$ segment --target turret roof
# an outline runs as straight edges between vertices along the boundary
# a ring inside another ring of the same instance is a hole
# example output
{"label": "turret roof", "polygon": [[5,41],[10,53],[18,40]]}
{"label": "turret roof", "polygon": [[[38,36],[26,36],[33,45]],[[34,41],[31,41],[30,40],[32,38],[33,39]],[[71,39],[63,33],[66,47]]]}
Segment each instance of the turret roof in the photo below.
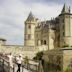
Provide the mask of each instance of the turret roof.
{"label": "turret roof", "polygon": [[27,20],[28,21],[34,20],[35,18],[33,14],[31,13],[33,12],[30,12],[28,17]]}
{"label": "turret roof", "polygon": [[65,3],[64,5],[61,13],[70,13],[70,7]]}

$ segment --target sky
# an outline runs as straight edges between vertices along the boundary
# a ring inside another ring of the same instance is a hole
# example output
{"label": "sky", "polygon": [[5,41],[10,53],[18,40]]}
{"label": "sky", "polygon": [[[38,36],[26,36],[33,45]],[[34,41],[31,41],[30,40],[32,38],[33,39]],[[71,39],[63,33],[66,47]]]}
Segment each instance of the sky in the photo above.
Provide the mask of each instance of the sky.
{"label": "sky", "polygon": [[52,16],[53,18],[54,16],[54,18],[60,14],[63,6],[64,4],[65,3],[66,3],[72,7],[72,0],[0,0],[0,38],[5,38],[7,40],[7,44],[16,45],[23,45],[24,43],[24,22],[28,16],[29,12],[32,11],[32,12],[36,18],[39,18],[41,20],[50,20]]}

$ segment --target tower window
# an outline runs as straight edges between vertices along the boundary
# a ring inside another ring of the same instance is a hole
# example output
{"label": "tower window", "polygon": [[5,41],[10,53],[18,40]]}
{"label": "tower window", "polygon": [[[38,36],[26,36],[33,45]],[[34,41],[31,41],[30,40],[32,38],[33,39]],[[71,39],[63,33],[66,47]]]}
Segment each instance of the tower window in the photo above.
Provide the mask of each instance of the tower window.
{"label": "tower window", "polygon": [[64,19],[62,21],[64,24]]}
{"label": "tower window", "polygon": [[28,39],[31,39],[31,34],[28,34]]}
{"label": "tower window", "polygon": [[38,40],[36,44],[37,44],[38,47]]}
{"label": "tower window", "polygon": [[31,25],[28,25],[29,30],[31,27]]}

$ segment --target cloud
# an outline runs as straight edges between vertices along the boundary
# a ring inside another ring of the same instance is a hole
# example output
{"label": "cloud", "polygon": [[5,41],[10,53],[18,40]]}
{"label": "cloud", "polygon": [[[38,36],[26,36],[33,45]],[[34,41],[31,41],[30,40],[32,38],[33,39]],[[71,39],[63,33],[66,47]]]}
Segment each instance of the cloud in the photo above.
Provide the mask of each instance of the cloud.
{"label": "cloud", "polygon": [[[65,2],[61,0],[0,0],[0,37],[3,37],[7,39],[7,44],[24,44],[23,40],[24,42],[24,22],[26,19],[30,11],[32,11],[34,15],[38,18],[42,20],[51,19],[51,17],[55,17],[59,15],[57,14],[60,14],[63,4],[62,2]],[[59,5],[60,1],[62,1],[61,4],[60,3]]]}
{"label": "cloud", "polygon": [[62,5],[54,5],[50,6],[42,4],[37,3],[32,6],[32,11],[34,14],[36,16],[42,20],[44,20],[48,19],[48,20],[52,18],[50,17],[55,17],[59,15],[61,11]]}
{"label": "cloud", "polygon": [[21,0],[22,2],[31,4],[36,3],[42,3],[51,5],[52,4],[62,4],[67,3],[71,4],[72,2],[72,0]]}
{"label": "cloud", "polygon": [[[11,2],[8,0],[6,2],[4,1],[3,5],[0,6],[0,37],[3,37],[7,39],[7,41],[8,39],[7,44],[9,43],[10,44],[23,44],[24,34],[24,30],[23,32],[24,28],[24,23],[23,25],[24,21],[24,16],[23,11],[24,13],[23,8],[25,6],[21,6],[24,4],[21,5],[18,1],[17,5],[15,1],[14,3],[14,0]],[[19,7],[20,7],[20,8],[19,9]],[[21,40],[20,41],[20,39],[21,39]]]}

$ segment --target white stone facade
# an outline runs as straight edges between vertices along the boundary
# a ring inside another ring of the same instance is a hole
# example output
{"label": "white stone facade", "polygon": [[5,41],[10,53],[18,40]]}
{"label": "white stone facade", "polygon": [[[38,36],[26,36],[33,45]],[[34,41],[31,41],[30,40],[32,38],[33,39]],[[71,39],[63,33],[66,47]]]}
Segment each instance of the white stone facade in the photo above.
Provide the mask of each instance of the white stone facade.
{"label": "white stone facade", "polygon": [[36,18],[33,16],[31,12],[30,13],[28,17],[25,22],[25,29],[24,38],[25,36],[24,41],[24,46],[21,46],[17,45],[19,46],[2,45],[2,43],[0,40],[1,51],[3,51],[8,50],[5,52],[9,51],[7,52],[11,51],[15,53],[15,52],[18,53],[16,52],[20,53],[20,52],[26,55],[26,53],[30,55],[34,55],[33,54],[29,54],[29,53],[34,52],[35,55],[36,52],[50,50],[57,48],[59,48],[65,46],[72,46],[72,14],[70,12],[70,8],[65,4],[60,15],[55,18],[51,20],[41,21],[40,21]]}

